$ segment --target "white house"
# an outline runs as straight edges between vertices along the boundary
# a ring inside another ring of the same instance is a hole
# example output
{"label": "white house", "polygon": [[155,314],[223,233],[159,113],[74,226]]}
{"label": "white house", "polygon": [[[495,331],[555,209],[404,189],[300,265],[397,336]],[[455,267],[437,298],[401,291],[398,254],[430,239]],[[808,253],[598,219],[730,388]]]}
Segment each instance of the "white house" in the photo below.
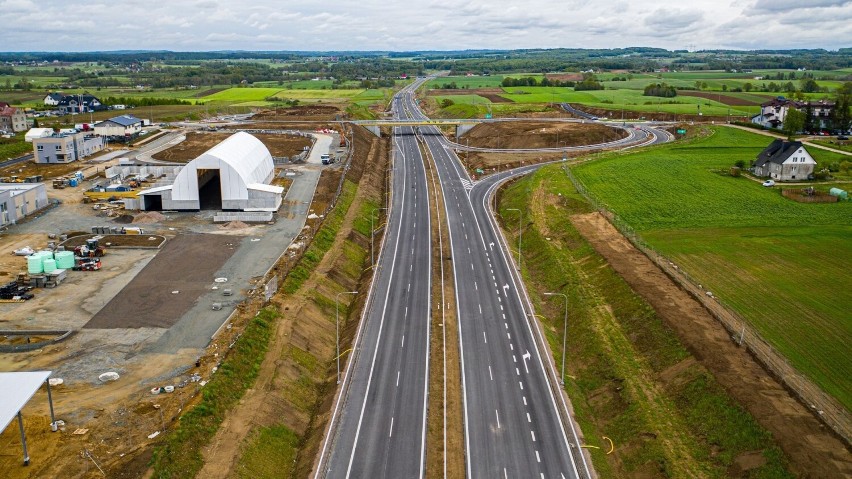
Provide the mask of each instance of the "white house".
{"label": "white house", "polygon": [[779,181],[786,181],[805,180],[813,173],[816,163],[801,142],[776,139],[765,149],[759,154],[754,164],[754,175],[760,177],[767,177]]}
{"label": "white house", "polygon": [[827,128],[831,111],[835,103],[822,100],[805,102],[790,100],[783,97],[778,97],[761,104],[761,113],[751,118],[753,123],[769,128],[774,128],[779,129],[782,127],[790,107],[804,113],[809,107],[814,120],[814,126],[818,128]]}
{"label": "white house", "polygon": [[143,124],[142,120],[132,115],[122,115],[99,122],[94,125],[95,134],[106,137],[119,137],[123,138],[127,137],[131,137],[137,134],[141,131]]}
{"label": "white house", "polygon": [[62,93],[57,92],[55,93],[48,93],[44,98],[42,103],[46,106],[57,106],[64,97]]}

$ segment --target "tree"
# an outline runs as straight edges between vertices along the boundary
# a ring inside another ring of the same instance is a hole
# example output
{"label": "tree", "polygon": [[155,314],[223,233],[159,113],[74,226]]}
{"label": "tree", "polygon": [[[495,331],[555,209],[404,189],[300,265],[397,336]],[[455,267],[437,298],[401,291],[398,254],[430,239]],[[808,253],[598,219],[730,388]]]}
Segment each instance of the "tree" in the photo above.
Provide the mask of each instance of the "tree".
{"label": "tree", "polygon": [[830,122],[833,128],[845,131],[852,128],[852,99],[852,82],[845,82],[844,85],[837,89],[836,93],[835,104],[830,113]]}
{"label": "tree", "polygon": [[816,81],[811,78],[804,78],[800,80],[801,91],[809,93],[819,92],[820,88]]}
{"label": "tree", "polygon": [[813,113],[813,109],[809,101],[805,105],[805,109],[804,113],[805,117],[804,123],[803,130],[810,132],[818,129],[818,123]]}
{"label": "tree", "polygon": [[743,86],[743,90],[747,92],[749,92],[753,89],[753,85],[749,82],[746,82]]}
{"label": "tree", "polygon": [[650,84],[645,87],[643,95],[646,96],[652,96],[663,97],[668,98],[677,96],[677,91],[675,87],[667,85],[666,83],[659,83],[657,84]]}
{"label": "tree", "polygon": [[33,128],[38,128],[39,126],[38,120],[39,119],[35,118],[33,120]]}
{"label": "tree", "polygon": [[799,111],[793,108],[789,108],[783,124],[783,131],[787,134],[789,139],[792,139],[796,133],[803,130],[805,125],[805,113]]}
{"label": "tree", "polygon": [[734,166],[738,168],[743,169],[745,166],[745,161],[741,159],[736,161],[735,160]]}

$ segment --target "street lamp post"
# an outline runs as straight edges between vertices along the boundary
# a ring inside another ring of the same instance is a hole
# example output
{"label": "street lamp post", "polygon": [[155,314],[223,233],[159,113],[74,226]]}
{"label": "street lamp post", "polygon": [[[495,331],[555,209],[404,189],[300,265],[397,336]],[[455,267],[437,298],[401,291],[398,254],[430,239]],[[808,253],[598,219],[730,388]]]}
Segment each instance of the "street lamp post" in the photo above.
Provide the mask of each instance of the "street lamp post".
{"label": "street lamp post", "polygon": [[335,297],[336,317],[336,352],[337,374],[337,384],[340,384],[340,357],[339,334],[339,296],[342,294],[357,294],[357,291],[345,291],[337,293]]}
{"label": "street lamp post", "polygon": [[516,208],[507,208],[507,211],[517,211],[519,215],[518,238],[518,268],[520,271],[521,267],[522,257],[521,253],[522,237],[522,221],[523,215],[521,210]]}
{"label": "street lamp post", "polygon": [[566,349],[567,335],[568,313],[568,297],[564,293],[546,292],[542,294],[546,296],[561,296],[564,301],[564,313],[563,336],[562,361],[561,368],[561,383],[564,387],[565,381],[565,363]]}
{"label": "street lamp post", "polygon": [[376,211],[387,210],[387,207],[380,207],[374,208],[371,212],[370,218],[371,224],[371,241],[370,245],[371,257],[371,266],[375,264],[374,255],[374,238],[375,234],[374,225],[374,218]]}

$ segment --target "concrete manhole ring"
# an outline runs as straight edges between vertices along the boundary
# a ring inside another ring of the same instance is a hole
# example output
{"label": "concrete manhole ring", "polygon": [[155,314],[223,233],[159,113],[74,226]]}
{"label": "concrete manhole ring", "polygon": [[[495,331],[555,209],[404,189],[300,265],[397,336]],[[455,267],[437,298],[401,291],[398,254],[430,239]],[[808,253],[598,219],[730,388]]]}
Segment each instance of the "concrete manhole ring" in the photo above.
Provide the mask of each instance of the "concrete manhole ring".
{"label": "concrete manhole ring", "polygon": [[219,277],[214,279],[214,282],[219,283],[224,283],[228,281],[228,278],[223,277]]}

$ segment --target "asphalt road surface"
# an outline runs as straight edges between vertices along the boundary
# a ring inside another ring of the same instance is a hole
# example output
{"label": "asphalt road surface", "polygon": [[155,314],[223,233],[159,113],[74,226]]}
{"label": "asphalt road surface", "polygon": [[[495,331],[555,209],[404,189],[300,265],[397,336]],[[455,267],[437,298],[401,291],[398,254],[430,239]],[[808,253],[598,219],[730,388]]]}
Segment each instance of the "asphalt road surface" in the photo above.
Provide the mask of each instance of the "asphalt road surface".
{"label": "asphalt road surface", "polygon": [[[419,129],[436,163],[446,206],[454,269],[462,362],[467,476],[473,478],[519,477],[574,478],[587,477],[585,461],[576,446],[577,440],[568,420],[568,431],[559,414],[565,414],[562,398],[555,393],[551,377],[546,373],[525,304],[525,295],[519,288],[513,265],[504,252],[501,239],[486,201],[500,179],[520,172],[508,172],[477,185],[472,182],[444,138],[434,127]],[[420,113],[407,95],[403,101],[414,117]]]}
{"label": "asphalt road surface", "polygon": [[429,202],[424,164],[414,131],[409,127],[395,128],[391,211],[366,314],[356,344],[358,358],[345,376],[340,403],[334,414],[340,414],[339,423],[322,453],[329,455],[327,464],[322,458],[318,476],[334,478],[420,478],[425,470],[425,447],[431,281],[431,244]]}
{"label": "asphalt road surface", "polygon": [[[554,369],[538,348],[545,342],[536,322],[531,318],[532,308],[489,205],[494,191],[504,180],[536,170],[541,165],[532,165],[489,176],[478,182],[472,181],[453,151],[454,147],[435,127],[400,127],[394,129],[393,198],[385,236],[366,312],[356,339],[356,355],[345,375],[316,477],[422,478],[425,471],[425,447],[429,337],[431,246],[426,175],[418,137],[436,165],[445,206],[453,260],[461,350],[465,438],[466,477],[474,478],[588,478],[591,474]],[[400,92],[392,103],[396,119],[426,119],[411,97],[420,81]],[[632,130],[623,147],[669,141],[670,133],[643,125]]]}

